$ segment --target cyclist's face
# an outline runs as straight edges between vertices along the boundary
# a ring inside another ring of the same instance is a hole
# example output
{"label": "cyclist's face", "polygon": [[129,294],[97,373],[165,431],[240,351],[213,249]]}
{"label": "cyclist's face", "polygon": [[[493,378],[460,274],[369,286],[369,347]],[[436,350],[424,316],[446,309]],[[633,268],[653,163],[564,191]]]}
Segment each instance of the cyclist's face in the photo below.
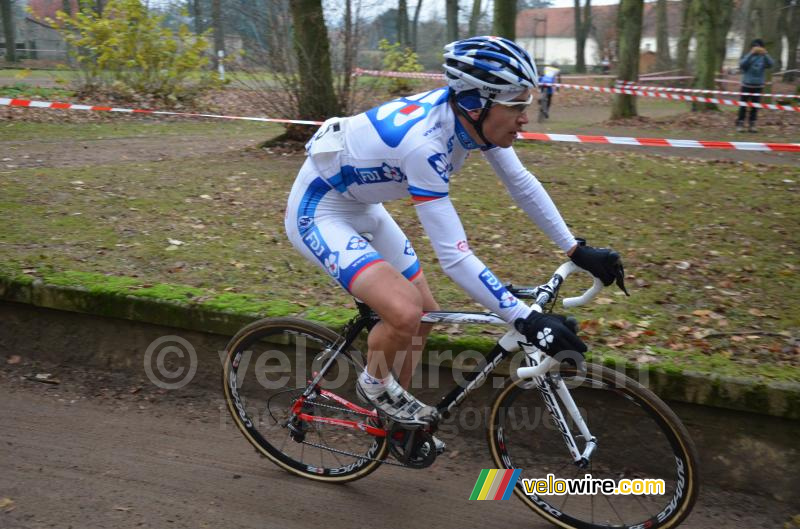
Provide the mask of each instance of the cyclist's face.
{"label": "cyclist's face", "polygon": [[517,135],[529,121],[527,116],[528,104],[530,94],[530,90],[526,90],[512,100],[507,102],[513,105],[493,104],[488,113],[483,125],[483,131],[485,136],[491,143],[500,147],[510,147]]}

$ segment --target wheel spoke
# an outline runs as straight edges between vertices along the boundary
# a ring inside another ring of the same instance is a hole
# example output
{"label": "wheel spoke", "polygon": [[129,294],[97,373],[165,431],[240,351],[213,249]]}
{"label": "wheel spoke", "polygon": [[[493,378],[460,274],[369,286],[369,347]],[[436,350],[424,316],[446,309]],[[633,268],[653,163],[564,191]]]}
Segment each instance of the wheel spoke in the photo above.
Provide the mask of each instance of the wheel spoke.
{"label": "wheel spoke", "polygon": [[[285,382],[302,386],[312,379],[326,359],[316,360],[321,352],[335,343],[342,344],[342,339],[331,331],[315,324],[289,318],[260,320],[234,336],[226,351],[225,379],[225,393],[233,418],[244,431],[249,432],[246,438],[271,460],[288,471],[318,480],[347,481],[365,476],[382,464],[387,442],[385,438],[378,439],[363,431],[315,421],[300,422],[304,437],[293,439],[285,427],[285,423],[296,400],[307,388],[281,385]],[[353,389],[363,361],[359,352],[349,347],[340,350],[321,380],[321,387],[333,379],[343,384],[342,388],[347,392]],[[350,419],[353,413],[334,402],[311,402],[304,409],[304,413]],[[350,465],[351,461],[357,461],[360,465]]]}
{"label": "wheel spoke", "polygon": [[[538,496],[536,501],[526,497],[522,500],[536,512],[544,515],[551,509],[562,513],[559,519],[566,527],[595,528],[650,523],[652,529],[665,525],[673,527],[688,513],[696,498],[695,463],[691,441],[678,421],[665,405],[635,382],[627,380],[623,383],[619,375],[602,367],[597,373],[591,371],[582,386],[569,385],[571,394],[594,436],[598,438],[598,447],[585,470],[574,466],[564,458],[565,443],[561,430],[549,421],[549,414],[535,387],[524,389],[519,382],[509,382],[493,403],[490,415],[493,432],[502,427],[501,444],[495,435],[489,436],[495,462],[512,461],[528,475],[539,478],[552,474],[558,479],[582,479],[587,473],[594,479],[613,479],[616,484],[621,479],[663,478],[669,489],[674,490],[678,469],[674,458],[679,457],[687,462],[692,477],[678,507],[672,510],[679,515],[653,524],[654,517],[666,508],[674,495],[654,495],[644,498],[639,495],[574,494]],[[569,421],[570,431],[576,431],[575,421]]]}

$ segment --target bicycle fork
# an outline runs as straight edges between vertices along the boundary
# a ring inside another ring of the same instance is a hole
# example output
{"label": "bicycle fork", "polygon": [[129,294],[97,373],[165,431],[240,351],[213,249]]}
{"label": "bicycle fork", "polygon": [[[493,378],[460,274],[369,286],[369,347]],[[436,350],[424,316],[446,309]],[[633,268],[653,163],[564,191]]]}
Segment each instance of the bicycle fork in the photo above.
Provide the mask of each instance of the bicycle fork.
{"label": "bicycle fork", "polygon": [[[582,469],[588,467],[592,455],[597,447],[597,439],[592,435],[571,394],[562,377],[558,374],[548,372],[560,363],[537,349],[530,348],[534,350],[526,350],[526,355],[529,362],[529,367],[523,367],[517,370],[517,374],[522,378],[531,378],[540,393],[554,424],[559,430],[575,465]],[[563,410],[559,403],[559,399],[578,430],[581,437],[587,441],[581,453]]]}

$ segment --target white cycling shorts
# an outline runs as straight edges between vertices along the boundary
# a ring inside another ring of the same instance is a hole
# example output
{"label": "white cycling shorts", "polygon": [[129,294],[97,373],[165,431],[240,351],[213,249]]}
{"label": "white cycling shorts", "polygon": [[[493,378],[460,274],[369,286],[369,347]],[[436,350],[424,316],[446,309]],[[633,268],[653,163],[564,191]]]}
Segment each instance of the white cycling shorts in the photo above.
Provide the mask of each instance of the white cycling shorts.
{"label": "white cycling shorts", "polygon": [[358,275],[373,264],[386,261],[411,282],[421,274],[420,264],[411,244],[401,229],[381,204],[367,204],[356,202],[343,196],[318,175],[312,163],[307,159],[300,171],[289,196],[285,219],[285,227],[290,242],[307,259],[321,267],[349,292]]}

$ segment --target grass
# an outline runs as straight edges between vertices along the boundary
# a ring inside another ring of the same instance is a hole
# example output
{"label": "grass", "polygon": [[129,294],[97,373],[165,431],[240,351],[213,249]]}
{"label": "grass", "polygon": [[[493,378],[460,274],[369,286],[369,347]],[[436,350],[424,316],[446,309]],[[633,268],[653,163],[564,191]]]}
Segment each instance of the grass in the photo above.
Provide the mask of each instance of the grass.
{"label": "grass", "polygon": [[[583,320],[583,334],[598,355],[714,373],[800,381],[800,353],[794,340],[800,333],[800,263],[796,238],[800,223],[796,202],[800,172],[797,168],[695,160],[635,153],[595,152],[548,144],[523,144],[517,149],[524,163],[540,177],[576,235],[587,237],[591,244],[613,246],[624,255],[631,299],[611,289],[575,314]],[[231,303],[266,311],[270,304],[284,303],[281,314],[294,307],[308,315],[340,323],[353,303],[329,278],[294,252],[283,233],[283,206],[303,156],[236,152],[157,161],[88,166],[9,169],[0,163],[0,259],[31,276],[78,273],[128,278],[142,295],[186,297],[186,291],[215,298],[222,308]],[[470,245],[502,280],[526,285],[542,282],[565,257],[513,204],[481,156],[472,156],[452,181],[452,197],[470,237]],[[172,135],[220,136],[281,130],[261,125],[173,122],[84,125],[13,123],[0,125],[0,139],[31,139],[61,148],[60,139],[86,137],[124,138],[139,134],[163,138],[166,145]],[[430,283],[443,308],[477,310],[477,306],[443,275],[409,204],[401,200],[386,205],[414,243]],[[453,336],[491,339],[497,332],[467,326],[453,330]],[[563,293],[572,295],[588,285],[588,280],[575,280]],[[154,287],[160,284],[186,286],[165,293]]]}
{"label": "grass", "polygon": [[228,135],[239,136],[243,135],[268,137],[276,134],[282,129],[277,125],[243,121],[219,121],[213,122],[196,120],[188,121],[181,118],[173,118],[169,121],[162,118],[140,117],[131,120],[91,123],[58,123],[0,122],[0,140],[15,141],[37,140],[43,142],[54,142],[64,140],[92,140],[163,137],[178,136],[210,136],[217,135],[222,139]]}
{"label": "grass", "polygon": [[65,99],[74,96],[74,91],[61,88],[57,88],[41,87],[24,83],[17,83],[7,86],[0,86],[0,97],[18,99],[44,99],[48,100],[57,99]]}

